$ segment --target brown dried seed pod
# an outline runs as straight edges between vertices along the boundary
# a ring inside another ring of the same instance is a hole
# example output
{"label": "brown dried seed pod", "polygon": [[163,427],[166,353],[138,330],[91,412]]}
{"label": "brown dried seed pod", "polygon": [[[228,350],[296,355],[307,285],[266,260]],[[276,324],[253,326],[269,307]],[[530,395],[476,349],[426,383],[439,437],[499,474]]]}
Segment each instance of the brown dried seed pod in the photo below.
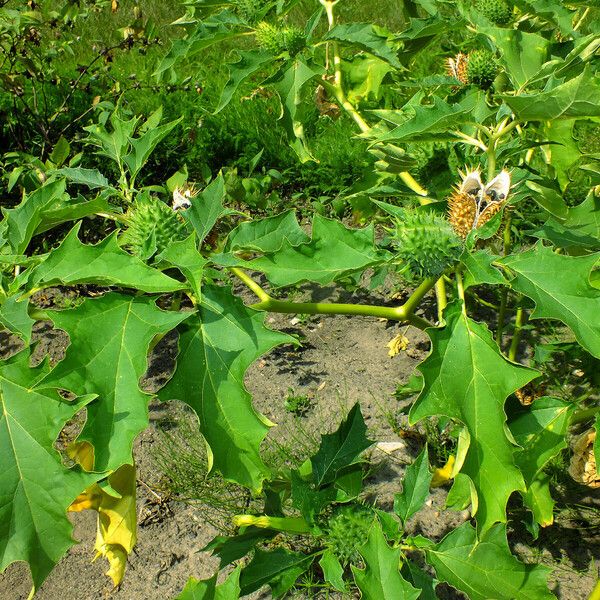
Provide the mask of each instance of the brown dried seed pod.
{"label": "brown dried seed pod", "polygon": [[568,471],[572,478],[576,481],[592,488],[596,488],[600,487],[600,476],[597,471],[596,463],[593,446],[596,438],[596,433],[594,429],[589,429],[574,440],[573,449],[573,453]]}
{"label": "brown dried seed pod", "polygon": [[458,53],[455,58],[447,58],[447,74],[452,77],[454,77],[460,81],[463,85],[467,85],[467,74],[468,56],[462,53]]}
{"label": "brown dried seed pod", "polygon": [[473,227],[476,215],[477,209],[475,197],[466,193],[456,190],[448,200],[448,219],[454,230],[461,238],[465,239]]}
{"label": "brown dried seed pod", "polygon": [[515,395],[519,401],[523,406],[527,406],[531,405],[534,401],[543,396],[546,390],[546,386],[543,384],[535,384],[533,381],[523,387],[515,391]]}
{"label": "brown dried seed pod", "polygon": [[481,214],[478,220],[477,227],[481,227],[486,223],[496,214],[500,211],[502,207],[502,203],[495,203],[487,206]]}

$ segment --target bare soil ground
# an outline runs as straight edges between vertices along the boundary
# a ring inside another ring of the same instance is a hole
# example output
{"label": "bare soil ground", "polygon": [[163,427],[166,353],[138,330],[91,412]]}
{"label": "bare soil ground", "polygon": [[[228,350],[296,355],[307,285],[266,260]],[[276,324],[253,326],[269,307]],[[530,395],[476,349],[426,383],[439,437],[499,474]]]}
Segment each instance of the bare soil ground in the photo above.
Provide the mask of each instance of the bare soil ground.
{"label": "bare soil ground", "polygon": [[[311,446],[320,434],[334,429],[355,402],[359,402],[372,438],[382,442],[396,442],[393,446],[380,445],[373,450],[372,459],[381,466],[370,479],[367,495],[382,508],[391,509],[404,468],[419,453],[419,444],[399,435],[390,418],[398,414],[399,403],[393,394],[398,382],[405,381],[428,352],[428,336],[411,327],[406,333],[410,341],[409,349],[390,359],[386,343],[406,328],[377,319],[322,316],[300,320],[292,315],[274,315],[266,318],[269,326],[299,335],[302,345],[297,349],[291,346],[279,347],[256,362],[247,372],[246,383],[254,398],[254,406],[276,424],[268,438],[282,445]],[[166,423],[176,423],[190,414],[179,405],[162,403],[150,401],[150,427],[136,440],[135,453],[138,470],[138,542],[121,586],[115,591],[105,573],[107,566],[102,558],[92,563],[96,516],[89,511],[72,515],[74,538],[80,542],[62,560],[35,596],[41,600],[95,600],[109,597],[118,600],[159,600],[173,598],[183,587],[188,577],[206,578],[214,572],[218,561],[201,550],[218,532],[207,506],[176,501],[165,492],[153,450],[165,440],[160,434]],[[509,541],[522,560],[546,563],[553,571],[551,579],[554,591],[561,600],[585,600],[593,587],[600,553],[599,498],[590,496],[585,488],[574,486],[558,491],[560,504],[573,509],[559,514],[555,525],[541,532],[539,540],[534,543],[520,522],[510,522]],[[439,488],[433,492],[425,508],[410,523],[412,531],[438,539],[470,516],[467,510],[459,513],[443,509],[447,489]],[[31,586],[27,565],[16,562],[0,576],[0,600],[26,600]],[[168,339],[155,350],[143,387],[152,392],[165,382],[173,364],[175,343]],[[38,353],[46,353],[59,360],[68,342],[66,335],[51,328],[49,323],[37,323]],[[312,405],[303,417],[294,416],[283,406],[289,393],[310,396]],[[18,340],[0,332],[1,355],[13,354],[19,347]],[[349,301],[349,294],[332,287],[320,292],[330,301]],[[440,585],[439,592],[441,598],[465,597]],[[302,298],[326,299],[314,290],[306,289]],[[268,589],[253,597],[269,598]],[[363,296],[352,300],[367,302]],[[596,519],[589,518],[595,509]],[[295,597],[308,597],[298,592]]]}

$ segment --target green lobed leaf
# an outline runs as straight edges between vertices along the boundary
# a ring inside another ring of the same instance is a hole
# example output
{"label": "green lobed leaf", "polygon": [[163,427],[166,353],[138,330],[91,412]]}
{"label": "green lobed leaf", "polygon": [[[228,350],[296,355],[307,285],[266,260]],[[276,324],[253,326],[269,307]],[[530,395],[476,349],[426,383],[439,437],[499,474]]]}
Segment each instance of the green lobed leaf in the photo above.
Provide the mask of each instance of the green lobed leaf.
{"label": "green lobed leaf", "polygon": [[275,530],[253,527],[248,527],[243,533],[232,536],[217,536],[202,549],[203,552],[211,551],[213,556],[218,556],[220,560],[219,569],[240,559],[247,555],[258,543],[262,543],[271,538],[276,534]]}
{"label": "green lobed leaf", "polygon": [[106,197],[100,196],[88,201],[79,196],[78,198],[70,199],[65,202],[60,201],[41,213],[41,219],[35,230],[35,235],[42,233],[58,225],[71,221],[75,221],[82,218],[100,213],[110,213],[114,211],[114,207],[109,204]]}
{"label": "green lobed leaf", "polygon": [[428,573],[427,573],[410,559],[405,559],[401,572],[404,577],[415,587],[420,590],[419,600],[438,600],[438,597],[435,591],[438,581]]}
{"label": "green lobed leaf", "polygon": [[334,433],[323,435],[317,453],[311,457],[313,480],[318,486],[333,482],[340,471],[354,463],[362,452],[374,443],[366,437],[367,429],[362,416],[360,405],[356,403]]}
{"label": "green lobed leaf", "polygon": [[70,154],[71,148],[69,143],[62,134],[58,141],[54,146],[49,156],[50,161],[56,165],[60,167],[66,160]]}
{"label": "green lobed leaf", "polygon": [[452,302],[446,310],[446,327],[427,330],[432,342],[432,352],[418,368],[424,375],[424,389],[411,408],[409,419],[412,424],[427,416],[442,415],[459,420],[466,425],[471,441],[461,471],[472,479],[478,494],[477,522],[481,531],[486,532],[496,521],[506,522],[506,505],[511,492],[524,489],[523,477],[514,463],[514,447],[504,432],[506,417],[503,406],[507,396],[527,383],[537,375],[536,371],[509,362],[501,354],[487,327],[470,319],[462,312],[460,303]]}
{"label": "green lobed leaf", "polygon": [[566,324],[573,332],[579,343],[596,357],[600,357],[600,322],[598,318],[598,309],[600,297],[600,291],[589,283],[590,273],[598,262],[599,254],[577,257],[556,254],[550,248],[538,243],[530,250],[503,258],[497,262],[509,268],[515,274],[510,284],[514,290],[527,296],[535,302],[536,306],[529,318],[535,319],[544,318],[556,319]]}
{"label": "green lobed leaf", "polygon": [[450,533],[435,547],[426,549],[426,561],[433,566],[439,579],[446,582],[465,593],[470,600],[487,600],[491,598],[498,600],[549,600],[556,597],[548,590],[546,579],[549,569],[543,566],[529,565],[520,562],[511,554],[506,537],[506,525],[496,524],[477,539],[477,533],[470,523],[466,522]]}
{"label": "green lobed leaf", "polygon": [[240,57],[239,61],[228,65],[230,72],[229,78],[221,94],[218,105],[214,112],[218,113],[229,104],[240,84],[249,77],[270,63],[276,60],[274,56],[267,52],[260,50],[245,51],[237,50]]}
{"label": "green lobed leaf", "polygon": [[600,79],[592,77],[587,67],[579,76],[569,80],[549,90],[537,93],[512,95],[502,95],[501,97],[516,115],[519,120],[528,121],[546,121],[554,119],[567,119],[600,116],[600,106],[597,101],[600,91]]}
{"label": "green lobed leaf", "polygon": [[309,237],[302,229],[298,223],[294,210],[288,210],[278,215],[240,223],[228,236],[226,246],[226,251],[249,250],[267,253],[277,252],[285,244],[294,247],[310,241]]}
{"label": "green lobed leaf", "polygon": [[[310,482],[303,479],[297,471],[293,470],[291,473],[291,493],[292,505],[299,510],[304,518],[310,523],[314,523],[315,517],[320,514],[324,507],[336,500],[338,490],[332,485],[327,486],[322,489]],[[362,472],[361,474],[361,484],[362,482]]]}
{"label": "green lobed leaf", "polygon": [[189,282],[193,291],[197,301],[199,302],[201,298],[201,292],[202,280],[205,266],[209,261],[202,256],[198,251],[196,246],[196,235],[193,233],[184,240],[172,242],[157,258],[158,261],[164,261],[179,269]]}
{"label": "green lobed leaf", "polygon": [[323,575],[325,582],[329,583],[333,588],[341,592],[347,592],[347,586],[343,578],[344,570],[339,560],[333,550],[327,549],[323,554],[319,562],[319,564],[323,572]]}
{"label": "green lobed leaf", "polygon": [[138,383],[147,368],[147,354],[150,343],[156,335],[165,334],[191,315],[187,313],[168,312],[158,309],[151,298],[126,296],[116,293],[110,293],[95,299],[87,299],[75,309],[47,312],[55,326],[67,332],[70,342],[65,357],[39,385],[43,389],[56,386],[79,394],[96,394],[98,398],[87,406],[87,420],[78,439],[88,441],[94,446],[95,470],[100,471],[110,470],[132,461],[132,447],[135,437],[147,427],[149,394],[141,391]]}
{"label": "green lobed leaf", "polygon": [[388,260],[392,256],[385,251],[376,249],[374,245],[374,228],[372,224],[363,229],[357,230],[348,229],[341,222],[324,218],[317,214],[313,219],[312,238],[309,243],[293,246],[286,241],[278,252],[249,261],[244,266],[263,272],[272,284],[277,287],[297,284],[304,281],[311,281],[325,285],[342,277]]}
{"label": "green lobed leaf", "polygon": [[180,334],[177,368],[171,380],[158,394],[162,400],[179,399],[191,406],[198,415],[202,434],[210,448],[208,467],[217,469],[228,479],[258,490],[269,471],[260,458],[259,447],[271,423],[256,413],[244,385],[244,374],[251,363],[264,353],[281,344],[295,342],[294,338],[282,333],[267,329],[264,325],[265,315],[248,308],[227,289],[205,284],[199,309],[187,322]]}
{"label": "green lobed leaf", "polygon": [[432,477],[429,467],[427,448],[426,445],[419,455],[406,470],[402,482],[402,492],[395,495],[394,500],[394,511],[401,519],[405,525],[408,519],[422,508],[429,494],[429,489]]}
{"label": "green lobed leaf", "polygon": [[485,26],[479,26],[478,30],[489,38],[498,50],[500,62],[504,65],[509,76],[512,80],[516,89],[523,87],[529,79],[538,74],[548,55],[550,44],[546,39],[539,35],[514,29]]}
{"label": "green lobed leaf", "polygon": [[271,586],[273,597],[277,598],[286,593],[293,585],[299,576],[306,571],[314,560],[314,556],[290,551],[283,548],[279,548],[267,552],[257,549],[251,562],[242,570],[240,578],[241,594],[245,595],[257,590],[267,583]]}
{"label": "green lobed leaf", "polygon": [[[121,158],[129,169],[131,175],[131,179],[134,180],[147,161],[150,155],[155,148],[181,121],[183,116],[173,121],[160,125],[156,124],[144,130],[140,130],[138,137],[130,138],[131,151],[126,155]],[[148,119],[147,123],[154,121],[158,123],[162,116],[162,107],[159,107]]]}
{"label": "green lobed leaf", "polygon": [[477,94],[468,95],[461,103],[449,104],[435,95],[432,104],[411,106],[408,113],[406,109],[396,110],[373,110],[374,115],[397,126],[392,129],[376,135],[377,140],[391,142],[410,142],[449,139],[455,139],[453,132],[459,129],[463,125],[474,122],[475,118],[473,112],[477,99]]}
{"label": "green lobed leaf", "polygon": [[544,527],[551,525],[554,520],[554,506],[555,504],[550,491],[550,475],[542,471],[535,476],[529,484],[526,492],[522,493],[524,505],[528,507],[532,512],[534,522]]}
{"label": "green lobed leaf", "polygon": [[164,77],[165,72],[171,70],[176,63],[185,58],[190,59],[204,49],[212,45],[243,34],[243,32],[233,30],[231,27],[239,24],[239,20],[231,18],[231,12],[228,19],[223,19],[218,15],[210,16],[198,23],[195,30],[184,39],[178,39],[173,42],[170,49],[161,60],[156,70],[153,74],[159,80]]}
{"label": "green lobed leaf", "polygon": [[23,254],[42,220],[43,211],[59,200],[65,193],[66,184],[64,180],[59,180],[48,183],[25,197],[21,203],[13,209],[1,208],[6,229],[4,235],[14,254]]}
{"label": "green lobed leaf", "polygon": [[415,589],[409,582],[404,579],[400,573],[401,550],[397,548],[390,548],[383,534],[380,523],[376,520],[369,533],[368,540],[358,550],[365,563],[365,569],[359,569],[352,564],[351,567],[355,581],[361,592],[361,597],[365,600],[416,600],[420,595],[420,590]]}
{"label": "green lobed leaf", "polygon": [[478,507],[478,500],[477,491],[471,478],[464,473],[458,472],[455,477],[451,488],[446,499],[445,506],[453,510],[460,511],[466,509],[470,504],[472,514],[476,514]]}
{"label": "green lobed leaf", "polygon": [[190,577],[181,593],[174,598],[174,600],[237,600],[240,596],[240,587],[239,582],[241,567],[239,566],[234,569],[222,583],[217,584],[217,573],[208,579],[204,580],[200,580]]}
{"label": "green lobed leaf", "polygon": [[14,295],[6,298],[0,306],[0,322],[10,331],[18,335],[24,340],[27,345],[31,340],[32,327],[35,321],[29,316],[28,311],[29,302],[27,298],[21,300],[19,295]]}
{"label": "green lobed leaf", "polygon": [[562,2],[550,0],[518,0],[518,4],[526,9],[538,18],[542,18],[559,29],[562,35],[567,36],[573,35],[573,22],[574,12],[565,7]]}
{"label": "green lobed leaf", "polygon": [[212,229],[217,221],[223,214],[225,210],[223,203],[226,194],[225,189],[224,182],[221,172],[200,194],[191,198],[191,206],[183,214],[185,218],[193,227],[197,234],[200,245]]}
{"label": "green lobed leaf", "polygon": [[463,277],[463,283],[465,290],[472,286],[484,284],[495,285],[500,285],[508,283],[502,274],[493,264],[499,257],[491,254],[485,250],[478,250],[472,253],[466,253],[461,257],[461,261],[465,269]]}
{"label": "green lobed leaf", "polygon": [[56,174],[64,176],[71,182],[76,184],[83,185],[91,189],[103,188],[102,189],[111,187],[108,180],[101,172],[96,169],[90,169],[78,167],[76,168],[64,167],[53,172]]}
{"label": "green lobed leaf", "polygon": [[545,465],[567,445],[565,438],[575,404],[551,397],[543,397],[535,400],[532,406],[518,414],[508,425],[515,441],[522,447],[515,452],[515,460],[525,479],[527,490],[523,495],[525,503],[533,511],[536,522],[543,526],[550,525],[553,521],[553,511],[554,503],[549,492],[549,476],[542,472]]}
{"label": "green lobed leaf", "polygon": [[96,123],[83,128],[88,134],[87,142],[99,148],[98,154],[109,158],[115,162],[120,166],[122,165],[122,158],[127,152],[132,138],[140,120],[140,116],[135,116],[128,120],[122,120],[115,110],[110,116],[109,120],[112,130],[110,131],[103,125]]}
{"label": "green lobed leaf", "polygon": [[310,67],[301,60],[297,59],[280,75],[282,76],[273,82],[273,87],[279,96],[282,108],[282,112],[280,118],[286,131],[289,143],[302,162],[314,160],[308,149],[305,138],[304,131],[302,108],[302,98],[304,86],[322,73]]}
{"label": "green lobed leaf", "polygon": [[397,51],[392,48],[388,41],[388,36],[381,28],[369,23],[348,23],[346,24],[339,24],[335,26],[326,33],[323,39],[328,40],[334,40],[356,46],[365,51],[387,62],[398,69],[402,66],[398,58]]}
{"label": "green lobed leaf", "polygon": [[31,271],[27,284],[29,289],[59,285],[72,285],[84,283],[94,283],[100,285],[118,285],[152,293],[170,292],[186,288],[185,285],[165,275],[158,270],[147,265],[140,259],[125,252],[117,243],[117,231],[95,245],[86,245],[79,241],[78,234],[81,223],[77,223],[58,247],[50,252],[45,260]]}
{"label": "green lobed leaf", "polygon": [[67,469],[54,445],[55,441],[65,424],[90,402],[94,396],[88,395],[73,401],[66,401],[54,390],[36,390],[36,380],[48,370],[45,366],[33,369],[29,366],[30,353],[26,350],[0,364],[0,517],[0,571],[15,561],[26,561],[30,566],[34,587],[38,588],[63,555],[74,543],[71,524],[66,515],[67,508],[80,493],[99,478],[98,474],[86,473],[77,468]]}
{"label": "green lobed leaf", "polygon": [[567,446],[565,439],[571,415],[576,405],[553,397],[543,397],[535,400],[533,404],[514,418],[508,425],[515,440],[521,447],[515,454],[516,461],[528,485],[533,479],[551,459]]}

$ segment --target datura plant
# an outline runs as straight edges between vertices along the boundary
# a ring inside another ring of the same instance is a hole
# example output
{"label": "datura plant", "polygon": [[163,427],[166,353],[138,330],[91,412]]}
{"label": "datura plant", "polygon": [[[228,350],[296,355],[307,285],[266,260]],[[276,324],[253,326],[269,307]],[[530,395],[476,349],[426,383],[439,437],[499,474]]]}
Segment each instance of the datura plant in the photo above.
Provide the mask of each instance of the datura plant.
{"label": "datura plant", "polygon": [[[250,80],[280,98],[282,125],[301,161],[312,160],[307,122],[324,101],[339,108],[320,118],[350,118],[358,139],[373,156],[372,168],[343,198],[370,222],[361,228],[316,213],[309,228],[300,225],[292,208],[261,219],[226,207],[223,176],[193,189],[180,171],[165,181],[141,187],[140,173],[157,143],[176,132],[177,121],[162,124],[160,110],[145,120],[107,103],[97,105],[95,122],[85,126],[87,148],[112,164],[116,182],[95,168],[49,166],[37,188],[29,190],[15,208],[3,208],[0,224],[0,323],[23,342],[20,352],[0,357],[0,569],[20,560],[29,563],[34,593],[73,544],[67,511],[98,511],[97,553],[109,560],[109,574],[117,586],[135,540],[135,439],[148,425],[148,395],[138,387],[151,349],[168,332],[178,332],[178,353],[173,376],[157,394],[162,401],[183,401],[194,410],[209,451],[210,469],[266,498],[262,514],[231,515],[240,532],[210,543],[222,566],[236,565],[224,582],[191,580],[179,598],[236,598],[269,584],[275,597],[285,594],[305,572],[333,590],[359,589],[365,599],[429,597],[442,580],[474,599],[552,599],[545,567],[520,563],[507,544],[507,506],[522,505],[531,535],[554,523],[552,489],[546,467],[561,451],[573,455],[569,471],[580,485],[597,486],[600,418],[594,380],[600,356],[599,196],[600,168],[597,140],[581,137],[600,119],[599,10],[574,2],[404,2],[405,25],[395,33],[370,23],[341,23],[337,10],[345,1],[320,0],[308,22],[295,21],[295,1],[223,0],[219,2],[186,2],[187,13],[177,22],[184,30],[157,68],[156,77],[177,79],[179,60],[193,61],[208,45],[243,38],[215,111],[221,111]],[[298,468],[280,474],[264,462],[259,449],[272,423],[255,411],[243,377],[251,363],[280,344],[296,344],[298,340],[264,325],[268,312],[375,317],[420,330],[430,338],[430,353],[418,366],[410,424],[441,416],[456,426],[458,443],[447,465],[431,464],[424,449],[399,483],[393,513],[381,511],[361,496],[364,453],[371,445],[359,407],[355,406],[336,431],[323,436],[318,452]],[[379,283],[387,277],[406,290],[404,302],[369,303],[299,302],[286,299],[286,289],[303,284]],[[406,522],[424,505],[431,485],[448,486],[447,506],[469,511],[473,518],[437,541],[406,534]],[[32,365],[32,326],[42,319],[67,333],[70,341],[62,360]],[[81,303],[62,311],[38,302],[43,291],[58,286],[79,291]],[[257,298],[249,304],[234,293],[243,283]],[[97,231],[110,232],[89,240],[89,219]],[[40,245],[40,236],[52,231],[52,245]]]}

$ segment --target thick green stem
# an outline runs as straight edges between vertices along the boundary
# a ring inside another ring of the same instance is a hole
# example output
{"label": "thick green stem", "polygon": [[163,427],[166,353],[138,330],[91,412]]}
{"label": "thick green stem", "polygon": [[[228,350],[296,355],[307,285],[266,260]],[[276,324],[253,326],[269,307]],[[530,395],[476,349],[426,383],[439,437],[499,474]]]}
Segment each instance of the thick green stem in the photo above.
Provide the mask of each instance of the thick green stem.
{"label": "thick green stem", "polygon": [[[336,40],[331,43],[333,54],[335,85],[341,88],[342,77],[341,66],[341,58]],[[333,1],[327,0],[319,0],[325,9],[328,21],[328,29],[331,30],[335,25],[334,7],[338,0]]]}
{"label": "thick green stem", "polygon": [[229,270],[238,277],[262,302],[266,301],[271,300],[270,296],[264,289],[242,270],[236,267],[233,267]]}
{"label": "thick green stem", "polygon": [[511,361],[515,361],[521,337],[523,325],[525,324],[527,316],[525,311],[522,307],[518,307],[516,313],[514,330],[510,348],[508,356]]}
{"label": "thick green stem", "polygon": [[440,324],[443,320],[443,312],[447,305],[447,296],[445,282],[443,276],[436,281],[435,290],[437,302],[438,321]]}
{"label": "thick green stem", "polygon": [[[509,292],[507,286],[501,291],[500,306],[498,316],[498,323],[496,337],[498,347],[502,347],[502,339],[506,314],[508,299],[508,294]],[[511,252],[511,221],[512,217],[511,213],[507,210],[503,236],[503,255],[506,256]]]}
{"label": "thick green stem", "polygon": [[363,134],[368,132],[371,128],[356,109],[346,98],[341,85],[333,84],[325,79],[321,80],[321,84],[328,92],[334,96],[342,108],[351,116],[358,126]]}
{"label": "thick green stem", "polygon": [[364,316],[370,316],[392,320],[396,320],[409,323],[421,329],[432,327],[431,323],[415,315],[409,313],[402,307],[388,307],[372,305],[337,303],[320,303],[284,301],[271,298],[271,299],[250,305],[253,309],[273,312],[291,314],[330,314]]}
{"label": "thick green stem", "polygon": [[508,291],[507,288],[504,288],[501,293],[500,304],[498,315],[498,322],[496,334],[496,341],[499,348],[501,348],[502,344],[503,332],[506,315],[508,295]]}
{"label": "thick green stem", "polygon": [[455,274],[456,278],[457,290],[458,296],[462,302],[462,312],[466,317],[466,308],[465,293],[462,275],[459,268],[457,268]]}
{"label": "thick green stem", "polygon": [[333,314],[371,316],[405,322],[421,329],[433,326],[430,322],[413,314],[423,297],[434,287],[436,280],[432,278],[424,280],[413,292],[404,304],[398,307],[389,307],[370,305],[339,303],[326,303],[296,302],[274,299],[266,291],[241,269],[235,267],[230,269],[244,284],[256,294],[261,301],[249,306],[257,310],[290,314]]}

